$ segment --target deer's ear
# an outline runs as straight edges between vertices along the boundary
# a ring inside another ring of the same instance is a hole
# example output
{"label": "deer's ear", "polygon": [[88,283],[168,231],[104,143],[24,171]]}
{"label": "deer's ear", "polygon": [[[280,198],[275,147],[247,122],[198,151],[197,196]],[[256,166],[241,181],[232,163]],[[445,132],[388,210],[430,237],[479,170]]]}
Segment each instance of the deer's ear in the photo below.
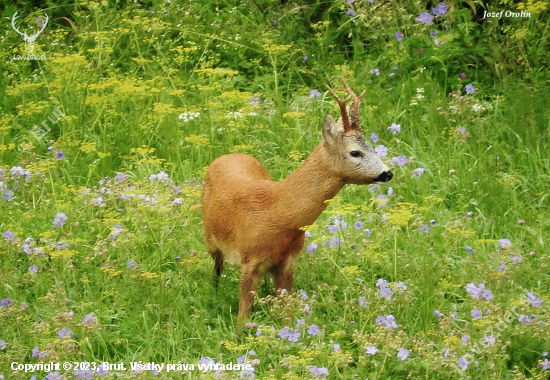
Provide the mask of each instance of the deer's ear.
{"label": "deer's ear", "polygon": [[327,114],[324,120],[323,129],[322,133],[324,142],[327,145],[331,145],[337,140],[339,135],[341,131],[338,127],[333,117],[329,114]]}

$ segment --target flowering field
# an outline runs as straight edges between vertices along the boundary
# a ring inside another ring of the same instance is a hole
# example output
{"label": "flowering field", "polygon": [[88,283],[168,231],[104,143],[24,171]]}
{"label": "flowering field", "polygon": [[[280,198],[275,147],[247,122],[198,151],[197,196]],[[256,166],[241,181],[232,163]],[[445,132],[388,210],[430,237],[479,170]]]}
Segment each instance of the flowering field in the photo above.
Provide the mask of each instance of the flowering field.
{"label": "flowering field", "polygon": [[[0,379],[334,379],[547,379],[550,375],[550,184],[549,0],[490,1],[485,9],[477,2],[384,1],[380,0],[282,1],[206,1],[49,2],[38,10],[25,1],[4,7],[0,32],[2,71],[0,92]],[[227,264],[217,292],[211,281],[212,261],[203,242],[200,198],[205,169],[218,155],[237,152],[253,155],[264,164],[275,181],[288,177],[320,142],[324,114],[339,116],[339,108],[323,84],[338,88],[343,76],[355,91],[367,90],[362,102],[361,123],[374,152],[393,170],[394,178],[384,185],[348,185],[334,198],[314,225],[304,226],[307,238],[295,271],[294,292],[275,297],[270,276],[260,283],[251,320],[244,326],[236,325],[240,268]],[[19,34],[42,30],[33,42]],[[45,365],[56,363],[72,363],[70,369]],[[483,17],[501,11],[513,16]]]}

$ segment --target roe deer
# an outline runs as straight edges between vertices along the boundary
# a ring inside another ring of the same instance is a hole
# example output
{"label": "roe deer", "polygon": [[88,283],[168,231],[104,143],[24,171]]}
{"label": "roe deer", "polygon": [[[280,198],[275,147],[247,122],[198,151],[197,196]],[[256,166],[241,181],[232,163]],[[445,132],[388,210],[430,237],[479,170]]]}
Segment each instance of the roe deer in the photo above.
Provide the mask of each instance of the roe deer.
{"label": "roe deer", "polygon": [[[214,283],[216,287],[226,259],[241,266],[238,320],[250,317],[252,302],[260,279],[269,272],[273,275],[276,291],[284,289],[291,292],[294,262],[300,254],[305,238],[305,233],[301,227],[313,224],[328,204],[324,202],[333,198],[345,184],[366,184],[389,181],[394,175],[380,159],[366,140],[359,123],[359,113],[360,101],[365,92],[358,96],[352,91],[343,78],[343,90],[350,95],[343,100],[327,85],[329,91],[339,104],[342,114],[337,123],[329,113],[325,116],[321,142],[297,170],[284,180],[274,182],[265,168],[256,158],[242,154],[228,154],[216,158],[207,169],[202,194],[202,206],[203,226],[206,245],[214,261]],[[351,121],[348,115],[350,108],[347,104],[351,98],[353,105],[351,112]]]}

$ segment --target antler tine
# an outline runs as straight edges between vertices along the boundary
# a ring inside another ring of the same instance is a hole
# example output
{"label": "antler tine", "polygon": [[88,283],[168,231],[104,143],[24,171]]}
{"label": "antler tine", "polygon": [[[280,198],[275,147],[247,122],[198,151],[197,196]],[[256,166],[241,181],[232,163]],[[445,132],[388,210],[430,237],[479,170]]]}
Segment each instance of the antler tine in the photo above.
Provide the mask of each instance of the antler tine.
{"label": "antler tine", "polygon": [[352,97],[350,94],[346,99],[342,100],[335,92],[331,87],[326,84],[325,85],[331,94],[337,101],[339,105],[341,112],[342,120],[345,133],[353,128],[350,126],[350,122],[347,110],[347,103]]}
{"label": "antler tine", "polygon": [[16,11],[12,18],[12,25],[14,30],[18,33],[23,36],[25,36],[25,34],[20,32],[15,25],[15,21],[17,18],[18,11]]}
{"label": "antler tine", "polygon": [[353,101],[353,105],[351,115],[351,128],[357,130],[362,131],[359,121],[359,111],[361,99],[365,95],[366,91],[363,91],[358,97],[354,92],[348,85],[345,80],[345,78],[342,78],[343,84],[343,88],[342,90],[348,93]]}

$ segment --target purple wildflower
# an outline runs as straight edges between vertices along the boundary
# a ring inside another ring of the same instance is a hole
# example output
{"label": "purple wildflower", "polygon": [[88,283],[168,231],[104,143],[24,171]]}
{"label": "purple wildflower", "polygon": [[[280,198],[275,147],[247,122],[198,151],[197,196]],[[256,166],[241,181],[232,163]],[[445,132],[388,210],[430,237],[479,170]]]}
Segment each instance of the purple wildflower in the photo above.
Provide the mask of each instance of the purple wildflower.
{"label": "purple wildflower", "polygon": [[466,291],[471,294],[472,298],[477,299],[480,297],[481,293],[481,289],[480,289],[473,283],[468,283],[466,287]]}
{"label": "purple wildflower", "polygon": [[371,139],[373,142],[374,143],[378,142],[379,138],[377,134],[374,132],[372,132],[371,137]]}
{"label": "purple wildflower", "polygon": [[540,307],[542,304],[542,299],[538,297],[532,292],[528,292],[527,295],[527,301],[534,307]]}
{"label": "purple wildflower", "polygon": [[345,222],[343,217],[338,215],[335,218],[334,224],[340,228],[342,230],[346,228],[347,228],[347,223]]}
{"label": "purple wildflower", "polygon": [[58,330],[57,334],[61,340],[66,340],[71,339],[71,331],[65,328],[61,328],[63,329]]}
{"label": "purple wildflower", "polygon": [[430,14],[426,12],[424,12],[420,14],[417,19],[418,19],[420,23],[425,25],[429,25],[431,24],[434,17]]}
{"label": "purple wildflower", "polygon": [[465,246],[465,249],[471,254],[475,253],[474,252],[474,250],[469,246]]}
{"label": "purple wildflower", "polygon": [[312,89],[309,93],[309,98],[311,98],[316,101],[317,100],[321,97],[321,92],[320,92],[316,89]]}
{"label": "purple wildflower", "polygon": [[402,41],[404,36],[403,35],[401,32],[397,31],[396,31],[394,35],[397,40],[397,41],[401,42]]}
{"label": "purple wildflower", "polygon": [[45,378],[45,380],[62,380],[62,376],[57,372],[50,372]]}
{"label": "purple wildflower", "polygon": [[505,238],[504,239],[500,239],[498,243],[499,243],[499,247],[502,249],[504,249],[508,248],[512,246],[512,242],[509,239]]}
{"label": "purple wildflower", "polygon": [[400,132],[401,128],[400,124],[392,123],[390,127],[387,128],[387,130],[391,131],[394,135]]}
{"label": "purple wildflower", "polygon": [[11,169],[11,174],[15,177],[23,176],[24,174],[24,170],[22,167],[18,166],[13,166]]}
{"label": "purple wildflower", "polygon": [[6,188],[4,192],[4,199],[7,201],[11,201],[13,198],[13,191],[12,191],[8,188]]}
{"label": "purple wildflower", "polygon": [[397,282],[399,283],[394,283],[394,290],[397,291],[398,294],[402,294],[407,290],[407,286],[402,282]]}
{"label": "purple wildflower", "polygon": [[362,308],[367,308],[368,306],[368,302],[365,297],[360,297],[359,300],[359,306],[364,307]]}
{"label": "purple wildflower", "polygon": [[393,291],[388,287],[383,287],[382,289],[381,287],[379,292],[382,297],[389,301],[390,300],[391,300],[393,295]]}
{"label": "purple wildflower", "polygon": [[408,160],[405,154],[400,156],[396,157],[396,162],[401,166],[406,165],[404,164],[408,163]]}
{"label": "purple wildflower", "polygon": [[404,348],[400,348],[397,355],[402,361],[406,360],[408,358],[410,351]]}
{"label": "purple wildflower", "polygon": [[340,237],[334,237],[330,239],[328,244],[330,248],[335,248],[339,247],[342,243],[342,241]]}
{"label": "purple wildflower", "polygon": [[468,362],[466,358],[462,357],[458,359],[458,364],[464,372],[468,367]]}
{"label": "purple wildflower", "polygon": [[288,334],[288,341],[293,342],[298,342],[298,340],[301,334],[300,333],[296,331],[293,331]]}
{"label": "purple wildflower", "polygon": [[520,255],[515,255],[511,257],[511,260],[513,264],[518,265],[523,262],[522,256]]}
{"label": "purple wildflower", "polygon": [[358,221],[354,223],[354,227],[356,230],[360,230],[363,227],[364,223],[365,222],[359,221]]}
{"label": "purple wildflower", "polygon": [[366,232],[367,237],[370,237],[372,232],[370,229],[365,229],[365,234]]}
{"label": "purple wildflower", "polygon": [[421,177],[421,176],[425,170],[424,168],[417,168],[413,170],[413,176],[416,177]]}
{"label": "purple wildflower", "polygon": [[494,345],[496,342],[496,338],[491,335],[484,337],[483,343],[487,344],[489,346],[494,346]]}
{"label": "purple wildflower", "polygon": [[290,331],[289,329],[285,328],[284,328],[279,331],[278,336],[282,339],[287,339],[289,337]]}
{"label": "purple wildflower", "polygon": [[482,317],[481,313],[477,308],[473,310],[472,309],[471,316],[476,319],[481,319]]}
{"label": "purple wildflower", "polygon": [[381,157],[386,156],[387,154],[388,149],[384,146],[382,145],[378,145],[374,150],[380,158]]}
{"label": "purple wildflower", "polygon": [[318,244],[314,243],[310,243],[307,248],[307,251],[311,254],[315,253],[318,247]]}
{"label": "purple wildflower", "polygon": [[56,154],[56,159],[62,159],[66,156],[65,155],[63,152],[59,151]]}
{"label": "purple wildflower", "polygon": [[467,94],[473,94],[475,90],[474,86],[471,84],[469,84],[465,86],[465,90]]}
{"label": "purple wildflower", "polygon": [[351,17],[354,17],[356,15],[356,11],[352,8],[348,8],[346,14]]}
{"label": "purple wildflower", "polygon": [[28,270],[31,274],[31,276],[36,276],[38,271],[39,271],[39,268],[35,265],[33,264],[32,266],[28,268]]}
{"label": "purple wildflower", "polygon": [[97,320],[93,315],[92,313],[85,315],[84,320],[83,318],[83,323],[90,325],[96,322]]}
{"label": "purple wildflower", "polygon": [[308,334],[315,336],[320,332],[320,330],[317,325],[310,325],[308,329]]}
{"label": "purple wildflower", "polygon": [[[529,324],[531,323],[531,319],[528,315],[520,314],[518,317],[518,322],[522,323],[523,324]],[[531,317],[535,317],[532,319],[537,318],[534,315]]]}
{"label": "purple wildflower", "polygon": [[55,227],[61,227],[65,224],[68,219],[68,217],[64,214],[66,213],[57,213],[52,223],[54,226]]}
{"label": "purple wildflower", "polygon": [[0,306],[6,308],[4,307],[8,307],[12,302],[13,301],[9,298],[5,298],[0,301]]}
{"label": "purple wildflower", "polygon": [[441,2],[433,8],[432,9],[432,13],[436,16],[444,17],[447,12],[449,8],[444,2]]}
{"label": "purple wildflower", "polygon": [[326,378],[329,374],[329,372],[327,368],[325,367],[321,367],[319,368],[315,366],[312,367],[308,370],[317,377],[320,378]]}
{"label": "purple wildflower", "polygon": [[371,355],[375,355],[378,351],[377,347],[373,345],[371,346],[367,346],[366,349],[366,353]]}
{"label": "purple wildflower", "polygon": [[12,231],[7,231],[3,234],[3,238],[6,240],[10,241],[14,241],[14,235]]}

